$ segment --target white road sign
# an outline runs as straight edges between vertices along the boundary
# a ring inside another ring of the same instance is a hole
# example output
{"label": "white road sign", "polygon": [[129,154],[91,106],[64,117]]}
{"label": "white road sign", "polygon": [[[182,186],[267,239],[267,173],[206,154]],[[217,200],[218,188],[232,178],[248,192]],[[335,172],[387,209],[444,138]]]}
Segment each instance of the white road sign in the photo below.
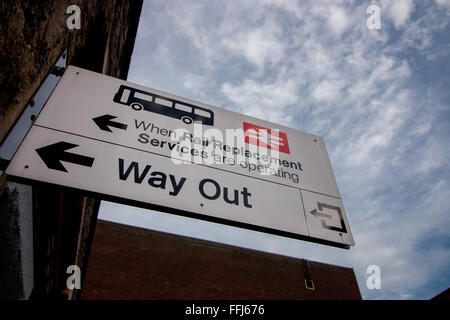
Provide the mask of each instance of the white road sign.
{"label": "white road sign", "polygon": [[353,239],[323,139],[317,136],[138,85],[75,67],[69,66],[61,80],[37,118],[6,171],[9,177],[53,184],[83,190],[111,200],[217,222],[345,248],[354,245]]}

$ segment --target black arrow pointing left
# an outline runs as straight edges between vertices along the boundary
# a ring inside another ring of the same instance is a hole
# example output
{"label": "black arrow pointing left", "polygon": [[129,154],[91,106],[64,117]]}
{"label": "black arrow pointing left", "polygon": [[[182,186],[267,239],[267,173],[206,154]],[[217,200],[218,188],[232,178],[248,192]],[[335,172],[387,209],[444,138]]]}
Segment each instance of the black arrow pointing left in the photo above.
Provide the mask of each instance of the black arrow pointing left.
{"label": "black arrow pointing left", "polygon": [[44,162],[48,168],[60,171],[67,172],[66,168],[62,165],[61,161],[72,163],[88,167],[92,167],[94,160],[94,158],[82,155],[67,152],[65,151],[76,147],[79,145],[61,141],[47,146],[36,149],[36,151]]}
{"label": "black arrow pointing left", "polygon": [[114,127],[119,129],[126,130],[127,129],[127,125],[119,122],[111,121],[116,118],[118,118],[116,116],[105,114],[105,115],[94,118],[93,119],[93,120],[101,130],[111,132],[113,131],[109,127]]}

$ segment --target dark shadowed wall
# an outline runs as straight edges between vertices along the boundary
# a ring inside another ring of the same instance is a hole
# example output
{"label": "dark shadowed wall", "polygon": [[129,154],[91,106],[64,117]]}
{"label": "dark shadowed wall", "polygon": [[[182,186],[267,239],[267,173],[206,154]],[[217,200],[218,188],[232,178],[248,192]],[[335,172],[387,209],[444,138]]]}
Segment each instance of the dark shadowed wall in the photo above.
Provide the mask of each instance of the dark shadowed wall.
{"label": "dark shadowed wall", "polygon": [[[29,103],[31,98],[62,53],[67,49],[67,63],[115,77],[126,79],[142,7],[142,0],[106,0],[102,1],[78,0],[9,0],[0,2],[0,143],[4,140],[23,110]],[[68,291],[66,287],[66,266],[75,264],[84,270],[88,256],[100,200],[87,198],[81,194],[54,187],[35,186],[31,187],[8,182],[4,173],[0,177],[0,233],[2,237],[0,244],[0,299],[26,299],[31,296],[28,288],[32,288],[31,297],[39,298],[50,297],[74,299],[78,297],[78,291]],[[80,9],[80,29],[68,29],[66,22],[73,12],[66,13],[69,5],[77,5]],[[32,264],[25,273],[24,263]],[[3,170],[5,161],[0,161]]]}
{"label": "dark shadowed wall", "polygon": [[[251,250],[195,239],[102,221],[98,220],[81,299],[361,299],[360,293],[353,269],[319,263]],[[314,287],[314,291],[305,287],[305,279],[312,280]]]}

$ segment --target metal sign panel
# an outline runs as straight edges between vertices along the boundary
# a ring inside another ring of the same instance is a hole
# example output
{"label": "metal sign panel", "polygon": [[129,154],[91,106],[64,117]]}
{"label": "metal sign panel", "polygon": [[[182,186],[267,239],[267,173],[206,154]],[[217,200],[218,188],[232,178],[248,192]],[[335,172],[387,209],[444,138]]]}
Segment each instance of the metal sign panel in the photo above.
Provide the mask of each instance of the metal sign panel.
{"label": "metal sign panel", "polygon": [[353,239],[323,139],[317,136],[138,85],[75,67],[70,65],[13,158],[6,172],[10,177],[54,184],[86,191],[117,201],[145,207],[156,208],[178,214],[346,248],[355,244]]}

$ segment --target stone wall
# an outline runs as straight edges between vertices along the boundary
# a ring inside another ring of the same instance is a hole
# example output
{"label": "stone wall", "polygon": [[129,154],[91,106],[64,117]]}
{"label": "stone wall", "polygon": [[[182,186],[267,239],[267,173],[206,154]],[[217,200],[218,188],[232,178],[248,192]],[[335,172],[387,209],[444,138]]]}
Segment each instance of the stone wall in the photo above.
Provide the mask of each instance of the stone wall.
{"label": "stone wall", "polygon": [[[67,63],[126,80],[143,0],[39,0],[9,0],[0,2],[0,15],[2,20],[0,26],[0,139],[1,143],[41,83],[63,52],[67,48]],[[0,177],[0,232],[2,239],[0,246],[0,297],[11,299],[28,299],[32,287],[32,297],[39,298],[51,295],[58,298],[77,298],[79,292],[65,292],[66,266],[77,263],[83,270],[88,257],[99,205],[99,199],[88,199],[81,194],[56,187],[35,186],[27,188],[18,187],[6,181],[4,172]],[[69,5],[77,5],[80,9],[81,29],[68,29],[66,23],[71,14],[66,12]],[[32,199],[33,208],[25,209],[21,199]],[[23,226],[24,217],[32,217],[31,221]],[[34,264],[25,271],[23,262]],[[24,246],[24,239],[29,241],[32,246]],[[31,273],[31,278],[25,275]]]}
{"label": "stone wall", "polygon": [[[74,0],[9,0],[0,2],[0,15],[2,19],[0,27],[0,84],[0,143],[10,128],[20,114],[30,98],[65,48],[68,48],[68,63],[124,79],[127,74],[141,7],[143,1],[119,0],[102,1]],[[81,29],[67,29],[66,22],[70,15],[66,13],[67,7],[73,4],[78,5],[81,10]]]}

